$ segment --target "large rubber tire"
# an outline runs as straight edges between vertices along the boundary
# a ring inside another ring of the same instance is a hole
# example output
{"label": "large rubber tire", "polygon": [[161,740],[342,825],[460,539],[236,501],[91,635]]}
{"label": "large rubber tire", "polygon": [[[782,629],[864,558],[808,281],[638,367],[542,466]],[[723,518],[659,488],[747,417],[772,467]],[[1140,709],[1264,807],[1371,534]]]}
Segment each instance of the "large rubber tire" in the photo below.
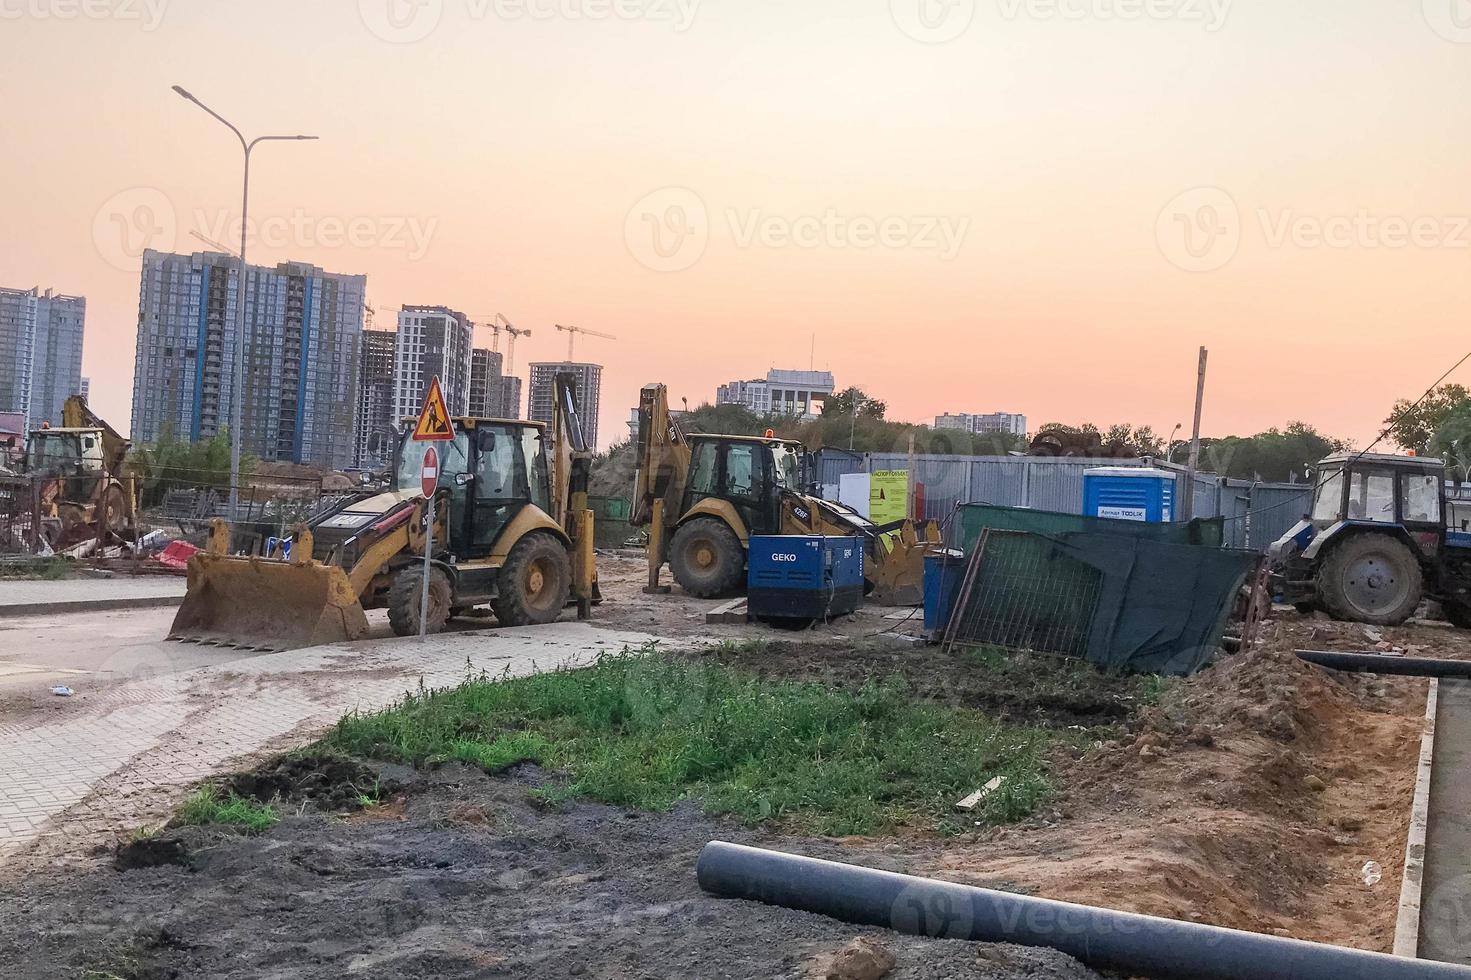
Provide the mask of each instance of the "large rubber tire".
{"label": "large rubber tire", "polygon": [[1334,619],[1381,625],[1398,625],[1413,614],[1423,597],[1423,576],[1418,560],[1407,545],[1386,533],[1357,533],[1334,545],[1319,567],[1317,578],[1318,599]]}
{"label": "large rubber tire", "polygon": [[[395,576],[388,591],[388,610],[390,625],[396,636],[419,636],[422,599],[423,569],[422,562],[404,566]],[[431,569],[427,634],[435,634],[443,631],[449,619],[453,598],[453,589],[447,574],[439,566]]]}
{"label": "large rubber tire", "polygon": [[741,583],[745,565],[745,554],[739,538],[725,522],[714,518],[696,518],[681,526],[672,537],[669,552],[669,563],[674,580],[690,595],[701,598],[719,597],[735,591]]}
{"label": "large rubber tire", "polygon": [[113,486],[107,490],[104,500],[104,514],[107,528],[111,533],[116,534],[123,530],[126,519],[125,495],[120,487]]}
{"label": "large rubber tire", "polygon": [[503,627],[546,624],[556,620],[566,605],[571,591],[572,576],[571,561],[566,545],[552,535],[544,532],[534,532],[522,538],[512,549],[498,575],[497,594],[493,607],[497,619]]}

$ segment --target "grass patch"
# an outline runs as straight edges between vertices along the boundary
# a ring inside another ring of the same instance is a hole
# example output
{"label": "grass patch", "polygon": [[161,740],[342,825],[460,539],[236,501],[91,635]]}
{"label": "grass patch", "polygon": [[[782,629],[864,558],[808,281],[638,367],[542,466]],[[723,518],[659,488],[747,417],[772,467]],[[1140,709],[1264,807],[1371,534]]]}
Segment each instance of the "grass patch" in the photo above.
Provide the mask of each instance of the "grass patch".
{"label": "grass patch", "polygon": [[345,716],[325,741],[330,748],[419,766],[456,759],[495,772],[525,760],[567,774],[566,781],[536,791],[552,802],[579,797],[659,812],[686,798],[699,799],[708,813],[732,815],[747,822],[776,820],[795,830],[834,835],[872,833],[904,826],[950,829],[953,803],[999,774],[1007,781],[969,821],[1010,822],[1030,814],[1052,794],[1042,761],[1052,734],[1036,728],[1006,726],[972,710],[914,701],[902,678],[845,691],[808,683],[764,680],[737,670],[653,654],[623,654],[591,667],[513,679],[473,679],[452,690],[412,694],[388,711]]}
{"label": "grass patch", "polygon": [[58,557],[48,557],[11,563],[0,566],[0,579],[57,581],[70,578],[73,572],[75,563],[71,560]]}
{"label": "grass patch", "polygon": [[215,786],[204,786],[186,801],[177,812],[176,823],[183,825],[203,825],[212,824],[236,827],[250,833],[260,833],[275,825],[279,818],[274,808],[233,794],[223,793]]}

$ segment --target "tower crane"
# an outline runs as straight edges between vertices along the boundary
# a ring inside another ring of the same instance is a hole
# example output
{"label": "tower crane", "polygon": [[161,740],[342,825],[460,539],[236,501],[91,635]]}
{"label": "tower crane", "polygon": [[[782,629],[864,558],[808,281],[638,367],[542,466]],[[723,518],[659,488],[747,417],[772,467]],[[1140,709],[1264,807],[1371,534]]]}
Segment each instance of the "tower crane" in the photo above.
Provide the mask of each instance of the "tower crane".
{"label": "tower crane", "polygon": [[566,326],[556,323],[555,330],[568,333],[568,347],[567,362],[572,362],[574,358],[574,344],[575,336],[580,333],[588,336],[611,340],[617,339],[614,335],[594,330],[573,326]]}
{"label": "tower crane", "polygon": [[476,325],[486,327],[492,332],[492,352],[499,352],[499,342],[502,329],[512,327],[511,323],[502,313],[496,313],[492,315],[475,315],[473,319]]}

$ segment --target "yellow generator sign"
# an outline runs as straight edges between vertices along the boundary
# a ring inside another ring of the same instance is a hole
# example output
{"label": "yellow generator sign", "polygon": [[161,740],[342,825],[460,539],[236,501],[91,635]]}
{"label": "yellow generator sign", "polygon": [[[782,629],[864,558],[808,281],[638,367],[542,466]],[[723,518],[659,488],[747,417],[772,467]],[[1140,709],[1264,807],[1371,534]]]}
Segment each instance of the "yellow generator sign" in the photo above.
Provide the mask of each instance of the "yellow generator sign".
{"label": "yellow generator sign", "polygon": [[905,519],[909,516],[909,472],[905,470],[884,470],[872,472],[870,476],[870,497],[869,520],[880,525]]}

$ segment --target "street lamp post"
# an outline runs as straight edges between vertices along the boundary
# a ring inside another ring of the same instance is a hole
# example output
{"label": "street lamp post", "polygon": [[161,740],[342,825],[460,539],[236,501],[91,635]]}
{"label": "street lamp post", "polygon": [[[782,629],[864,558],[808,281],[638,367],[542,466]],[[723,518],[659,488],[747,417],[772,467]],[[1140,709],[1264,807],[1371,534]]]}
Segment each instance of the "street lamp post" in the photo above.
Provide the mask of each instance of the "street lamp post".
{"label": "street lamp post", "polygon": [[241,226],[241,240],[238,258],[236,331],[232,376],[230,500],[230,514],[232,522],[239,519],[239,477],[243,423],[243,404],[245,325],[248,286],[246,257],[249,173],[251,152],[258,143],[269,141],[288,141],[315,140],[319,137],[302,135],[284,136],[263,136],[247,141],[238,128],[179,85],[171,87],[181,97],[196,105],[227,127],[238,138],[244,153]]}

